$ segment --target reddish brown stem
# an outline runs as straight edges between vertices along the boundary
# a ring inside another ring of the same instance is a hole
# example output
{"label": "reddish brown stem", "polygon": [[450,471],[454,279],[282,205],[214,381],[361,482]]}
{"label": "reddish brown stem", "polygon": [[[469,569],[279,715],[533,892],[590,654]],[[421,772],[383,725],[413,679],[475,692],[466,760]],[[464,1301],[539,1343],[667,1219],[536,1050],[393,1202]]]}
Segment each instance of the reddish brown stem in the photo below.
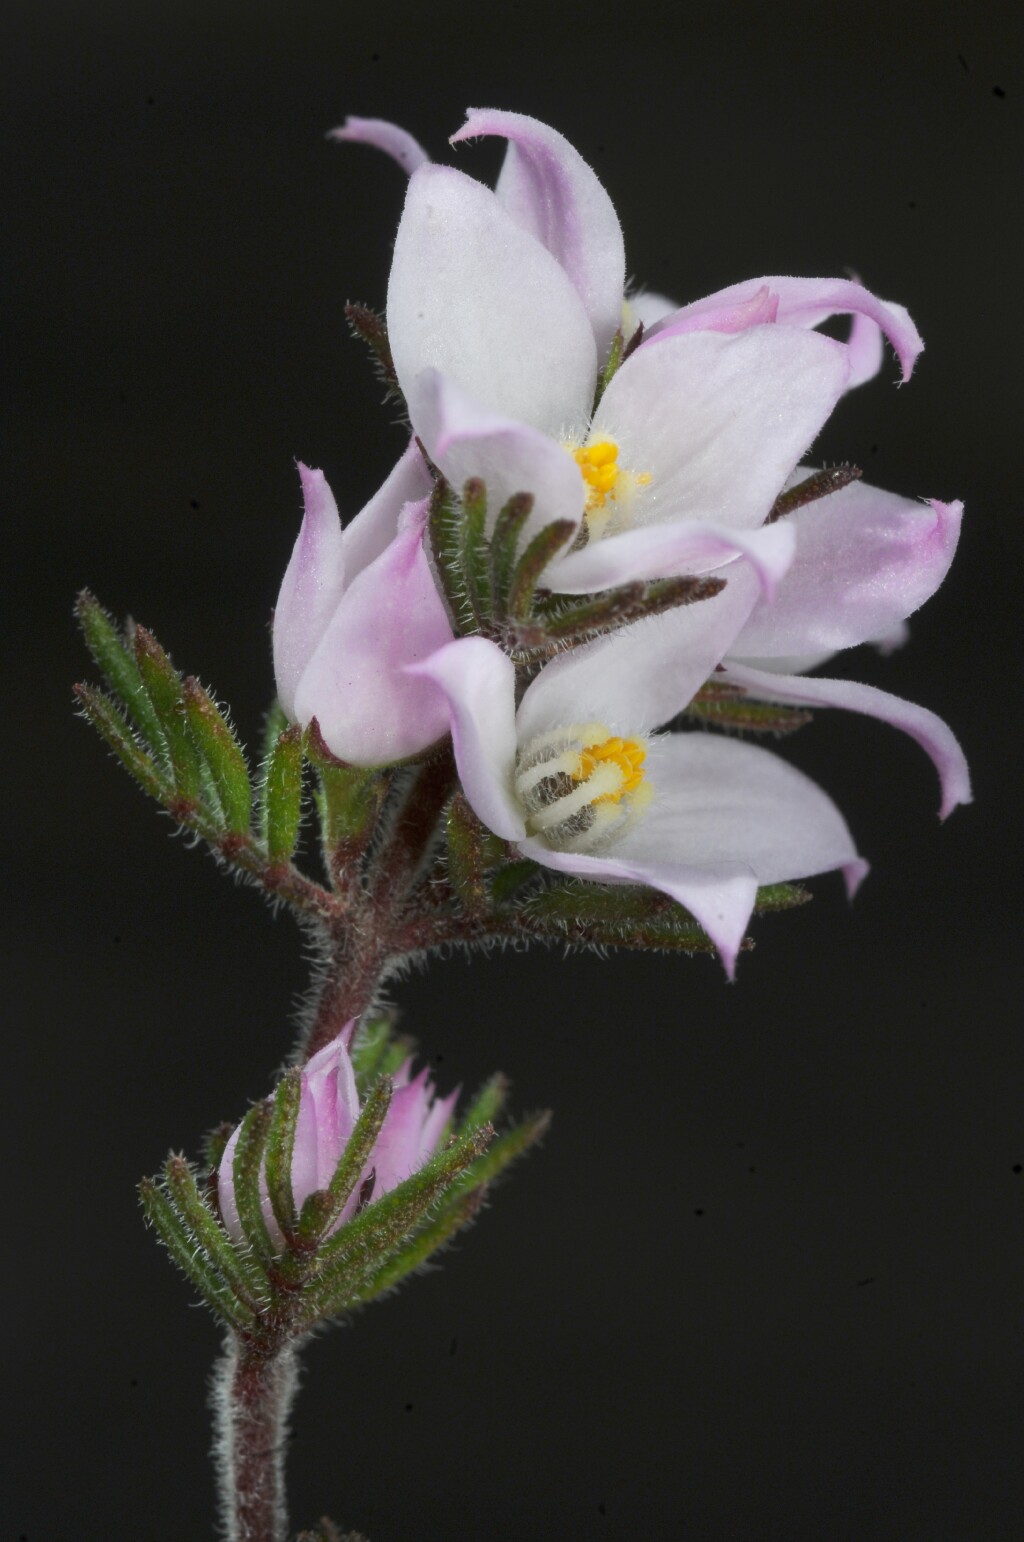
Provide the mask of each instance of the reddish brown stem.
{"label": "reddish brown stem", "polygon": [[230,1542],[284,1542],[288,1529],[284,1490],[284,1459],[288,1417],[297,1385],[295,1348],[291,1344],[257,1343],[233,1337],[217,1371],[213,1399],[217,1425],[216,1449],[224,1532]]}

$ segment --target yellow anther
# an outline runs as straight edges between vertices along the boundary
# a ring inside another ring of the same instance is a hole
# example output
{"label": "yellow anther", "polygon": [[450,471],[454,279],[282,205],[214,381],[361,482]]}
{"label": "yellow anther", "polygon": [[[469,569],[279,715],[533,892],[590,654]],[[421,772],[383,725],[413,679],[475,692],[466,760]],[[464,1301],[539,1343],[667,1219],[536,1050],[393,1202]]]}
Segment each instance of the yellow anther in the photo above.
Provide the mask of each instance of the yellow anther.
{"label": "yellow anther", "polygon": [[619,446],[612,439],[600,439],[579,447],[569,447],[582,475],[586,490],[586,503],[585,507],[590,535],[603,534],[608,521],[615,514],[620,521],[624,517],[628,519],[631,502],[635,490],[651,483],[650,473],[644,472],[636,473],[619,467]]}
{"label": "yellow anther", "polygon": [[620,802],[623,796],[636,790],[644,780],[643,764],[646,758],[646,751],[641,743],[613,736],[604,740],[587,745],[580,751],[577,769],[571,773],[575,781],[587,781],[599,765],[612,766],[618,771],[620,777],[619,786],[601,793],[592,800],[595,804]]}

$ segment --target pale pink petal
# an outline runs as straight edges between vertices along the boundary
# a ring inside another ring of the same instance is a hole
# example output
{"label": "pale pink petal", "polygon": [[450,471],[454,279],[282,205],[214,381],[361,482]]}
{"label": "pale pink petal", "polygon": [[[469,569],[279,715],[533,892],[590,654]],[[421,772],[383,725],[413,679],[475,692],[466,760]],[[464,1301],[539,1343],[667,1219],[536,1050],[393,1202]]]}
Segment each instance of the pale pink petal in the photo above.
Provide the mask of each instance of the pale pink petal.
{"label": "pale pink petal", "polygon": [[412,1175],[422,1163],[420,1153],[421,1135],[426,1109],[429,1104],[428,1073],[425,1068],[413,1081],[395,1090],[383,1125],[373,1148],[372,1165],[376,1172],[374,1196],[378,1198]]}
{"label": "pale pink petal", "polygon": [[796,544],[794,532],[785,521],[753,530],[738,530],[691,520],[639,527],[591,541],[584,547],[555,562],[545,573],[544,584],[556,593],[584,594],[631,581],[714,571],[728,581],[733,557],[745,556],[757,572],[765,598],[770,600],[793,559]]}
{"label": "pale pink petal", "polygon": [[961,503],[918,502],[858,482],[800,509],[771,529],[791,525],[796,534],[796,556],[772,603],[759,602],[732,651],[744,657],[827,653],[889,635],[935,592],[947,573],[957,545],[963,507]]}
{"label": "pale pink petal", "polygon": [[431,457],[458,491],[469,477],[481,477],[485,483],[490,526],[503,505],[516,492],[530,492],[535,498],[534,508],[521,537],[524,541],[553,520],[567,519],[579,523],[584,508],[584,483],[572,455],[546,435],[477,404],[453,382],[432,370],[426,370],[410,386],[408,398],[411,413]]}
{"label": "pale pink petal", "polygon": [[418,1142],[417,1165],[422,1165],[433,1155],[452,1116],[459,1096],[458,1088],[444,1098],[437,1098],[434,1094],[432,1086],[428,1083],[430,1096],[421,1111],[422,1121]]}
{"label": "pale pink petal", "polygon": [[874,717],[904,731],[917,741],[932,760],[939,774],[942,791],[940,817],[945,818],[957,805],[971,802],[969,771],[962,750],[948,726],[931,711],[871,686],[853,681],[778,675],[731,662],[719,678],[739,685],[758,699],[812,707],[837,707]]}
{"label": "pale pink petal", "polygon": [[525,834],[523,812],[513,792],[512,782],[517,744],[515,718],[515,669],[510,657],[490,641],[480,638],[463,638],[449,644],[408,672],[418,679],[434,682],[447,700],[454,751],[462,786],[469,803],[485,825],[504,839],[517,840]]}
{"label": "pale pink petal", "polygon": [[883,336],[881,328],[875,320],[863,313],[854,313],[847,344],[851,367],[847,389],[852,389],[876,377],[881,369],[884,358]]}
{"label": "pale pink petal", "polygon": [[355,577],[302,678],[296,701],[296,720],[306,725],[315,715],[328,748],[343,761],[365,766],[389,763],[423,751],[446,733],[448,711],[442,694],[406,672],[405,666],[430,655],[453,635],[422,545],[427,506],[425,502],[410,507],[410,518],[401,520],[399,533],[384,552]]}
{"label": "pale pink petal", "polygon": [[[695,331],[741,332],[752,326],[774,323],[778,319],[779,299],[769,288],[766,283],[743,298],[729,297],[716,304],[710,304],[714,297],[676,312],[669,327],[651,332],[653,337],[676,336]],[[667,313],[663,312],[651,322],[652,329],[657,321],[665,321]]]}
{"label": "pale pink petal", "polygon": [[401,511],[407,504],[420,501],[431,493],[432,481],[419,448],[413,440],[409,445],[381,487],[360,512],[344,527],[342,541],[346,583],[350,584],[357,575],[383,553],[395,536]]}
{"label": "pale pink petal", "polygon": [[844,346],[817,333],[768,325],[732,335],[701,331],[672,337],[655,347],[639,349],[617,373],[600,400],[590,438],[609,436],[619,444],[619,465],[652,478],[637,499],[635,519],[646,524],[691,519],[748,529],[761,526],[785,480],[822,427],[844,388],[848,367]]}
{"label": "pale pink petal", "polygon": [[226,1144],[218,1170],[218,1200],[221,1216],[225,1229],[234,1242],[243,1245],[245,1240],[241,1225],[234,1185],[233,1166],[235,1153],[241,1130],[240,1124],[233,1131]]}
{"label": "pale pink petal", "polygon": [[547,248],[566,271],[581,299],[592,324],[600,357],[604,356],[621,321],[625,273],[625,254],[621,228],[609,196],[594,172],[562,134],[535,119],[518,113],[487,109],[469,109],[466,124],[450,139],[452,144],[481,136],[497,135],[509,141],[504,163],[495,191],[499,201],[517,223]]}
{"label": "pale pink petal", "polygon": [[524,694],[517,717],[520,742],[556,727],[593,721],[603,723],[613,732],[628,735],[648,733],[667,722],[686,706],[728,650],[754,604],[758,590],[756,575],[742,560],[722,572],[728,575],[725,589],[718,596],[647,618],[558,657],[546,664]]}
{"label": "pale pink petal", "polygon": [[408,131],[386,120],[348,116],[343,125],[328,132],[327,138],[335,141],[365,143],[379,149],[396,161],[408,175],[430,159],[426,152]]}
{"label": "pale pink petal", "polygon": [[[650,348],[693,324],[694,317],[719,312],[724,305],[752,298],[764,285],[779,299],[777,322],[788,326],[815,327],[835,314],[860,315],[875,323],[887,337],[899,359],[904,380],[908,380],[924,343],[904,307],[883,301],[855,281],[847,279],[813,279],[774,276],[738,283],[685,307],[656,323],[641,348]],[[849,384],[861,383],[874,355],[875,346],[868,331],[862,327],[851,334],[853,373]]]}
{"label": "pale pink petal", "polygon": [[305,506],[301,527],[281,586],[274,615],[273,654],[278,696],[285,714],[294,722],[296,693],[302,675],[322,637],[345,588],[345,567],[342,531],[337,506],[323,473],[298,463]]}
{"label": "pale pink petal", "polygon": [[388,294],[388,330],[397,373],[404,391],[424,369],[435,367],[483,405],[556,436],[580,427],[589,412],[596,380],[596,347],[588,316],[568,276],[553,256],[510,217],[490,190],[451,168],[423,166],[411,178],[396,243]]}

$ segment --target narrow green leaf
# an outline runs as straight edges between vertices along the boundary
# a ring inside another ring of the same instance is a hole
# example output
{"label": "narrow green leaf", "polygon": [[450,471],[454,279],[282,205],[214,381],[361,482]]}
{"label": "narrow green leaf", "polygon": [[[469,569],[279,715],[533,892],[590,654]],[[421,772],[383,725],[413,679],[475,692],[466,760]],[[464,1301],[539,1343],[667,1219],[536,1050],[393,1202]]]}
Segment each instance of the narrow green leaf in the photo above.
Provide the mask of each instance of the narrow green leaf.
{"label": "narrow green leaf", "polygon": [[529,614],[534,594],[544,570],[560,549],[575,536],[577,526],[572,520],[557,520],[545,526],[528,544],[513,573],[508,598],[508,614],[517,619],[525,619]]}
{"label": "narrow green leaf", "polygon": [[285,1074],[275,1092],[266,1149],[266,1178],[270,1202],[282,1233],[290,1242],[296,1233],[297,1218],[292,1187],[292,1166],[296,1128],[302,1096],[302,1077],[299,1067],[292,1067]]}
{"label": "narrow green leaf", "polygon": [[492,601],[488,544],[486,534],[487,497],[485,483],[478,478],[472,478],[465,483],[462,494],[461,547],[461,565],[468,601],[479,631],[492,614]]}
{"label": "narrow green leaf", "polygon": [[403,400],[391,351],[385,319],[382,315],[365,305],[349,302],[345,307],[345,315],[353,334],[367,345],[373,357],[375,369],[379,377],[387,387],[389,395],[399,400]]}
{"label": "narrow green leaf", "polygon": [[442,478],[438,478],[432,491],[427,523],[427,533],[434,560],[434,567],[453,626],[461,632],[465,620],[466,604],[465,587],[461,572],[460,553],[461,540],[460,527],[460,510],[449,486]]}
{"label": "narrow green leaf", "polygon": [[187,721],[197,748],[209,770],[227,830],[242,834],[249,832],[252,807],[252,791],[247,764],[242,750],[228,722],[213,700],[194,676],[187,676],[183,684],[183,691]]}
{"label": "narrow green leaf", "polygon": [[492,601],[496,615],[501,618],[506,614],[509,594],[521,534],[534,506],[533,494],[519,493],[510,498],[498,514],[491,540],[490,556]]}
{"label": "narrow green leaf", "polygon": [[188,804],[196,805],[201,801],[202,779],[199,756],[188,729],[182,681],[166,653],[151,632],[138,624],[132,633],[135,657],[144,686],[162,727],[168,745],[177,796]]}
{"label": "narrow green leaf", "polygon": [[84,684],[74,686],[74,693],[87,720],[105,740],[125,768],[148,794],[164,804],[173,796],[173,789],[153,760],[137,741],[124,717],[112,701],[100,690]]}
{"label": "narrow green leaf", "polygon": [[384,1261],[359,1288],[352,1304],[371,1301],[394,1288],[411,1273],[420,1267],[476,1217],[485,1196],[485,1185],[482,1184],[457,1197],[435,1220],[419,1231],[396,1253]]}
{"label": "narrow green leaf", "polygon": [[[327,1197],[326,1206],[304,1207],[299,1224],[299,1235],[305,1243],[321,1236],[337,1220],[351,1196],[368,1162],[390,1106],[394,1088],[390,1076],[381,1076],[368,1095],[358,1119],[325,1193]],[[324,1255],[331,1252],[335,1239],[330,1239],[321,1251]]]}
{"label": "narrow green leaf", "polygon": [[646,583],[632,583],[615,588],[584,602],[568,605],[563,601],[539,608],[538,618],[546,640],[556,641],[561,645],[578,645],[591,637],[669,609],[714,597],[725,588],[725,580],[717,576],[699,577],[683,576]]}
{"label": "narrow green leaf", "polygon": [[809,902],[812,898],[811,893],[800,885],[789,883],[780,883],[775,885],[763,886],[758,889],[755,905],[756,914],[771,913],[798,907]]}
{"label": "narrow green leaf", "polygon": [[546,1110],[525,1119],[493,1141],[486,1150],[466,1171],[460,1182],[460,1187],[477,1187],[491,1182],[547,1133],[552,1119],[551,1111]]}
{"label": "narrow green leaf", "polygon": [[211,1265],[204,1249],[198,1245],[198,1240],[185,1226],[166,1196],[152,1179],[144,1179],[138,1186],[146,1218],[157,1232],[174,1262],[190,1281],[204,1301],[220,1316],[237,1329],[244,1330],[253,1325],[254,1317],[234,1295],[224,1280]]}
{"label": "narrow green leaf", "polygon": [[812,721],[813,714],[807,710],[781,704],[760,702],[747,696],[742,689],[728,682],[712,680],[705,684],[685,709],[684,716],[713,723],[740,731],[766,733],[781,736],[792,732]]}
{"label": "narrow green leaf", "polygon": [[467,910],[473,913],[480,912],[486,907],[487,897],[485,878],[485,832],[463,795],[460,791],[454,797],[448,811],[446,825],[448,871],[452,884]]}
{"label": "narrow green leaf", "polygon": [[273,1113],[271,1099],[266,1099],[252,1106],[243,1120],[233,1159],[234,1190],[242,1232],[258,1256],[268,1260],[277,1257],[280,1251],[270,1237],[263,1214],[259,1180]]}
{"label": "narrow green leaf", "polygon": [[251,1263],[247,1266],[201,1195],[191,1168],[182,1156],[171,1156],[165,1164],[164,1171],[167,1192],[177,1213],[206,1255],[211,1265],[218,1271],[237,1300],[253,1315],[259,1314],[260,1294],[266,1290],[266,1279]]}
{"label": "narrow green leaf", "polygon": [[166,740],[161,724],[147,693],[134,655],[118,631],[113,621],[89,590],[83,588],[76,602],[76,614],[89,650],[114,692],[127,709],[139,729],[146,744],[155,754],[159,762],[170,764]]}
{"label": "narrow green leaf", "polygon": [[292,725],[279,735],[264,769],[261,810],[261,825],[271,864],[286,863],[291,857],[297,842],[301,817],[303,756],[301,728]]}
{"label": "narrow green leaf", "polygon": [[688,952],[715,951],[710,938],[682,906],[671,899],[646,888],[631,885],[609,886],[573,880],[563,884],[553,884],[530,898],[521,912],[528,924],[538,925],[542,932],[561,934],[570,940],[592,945]]}
{"label": "narrow green leaf", "polygon": [[265,764],[269,759],[280,736],[289,727],[289,722],[280,702],[275,700],[267,710],[263,725],[261,747],[261,764]]}
{"label": "narrow green leaf", "polygon": [[604,368],[599,377],[593,405],[595,412],[607,387],[623,361],[625,342],[621,327],[616,330],[612,341],[608,358]]}
{"label": "narrow green leaf", "polygon": [[528,859],[523,859],[503,865],[492,876],[490,882],[492,901],[499,907],[512,903],[525,887],[538,879],[541,873],[541,869],[538,864]]}
{"label": "narrow green leaf", "polygon": [[317,719],[313,718],[306,730],[303,743],[306,756],[316,768],[320,784],[319,808],[324,848],[330,862],[331,855],[343,847],[362,846],[367,842],[375,826],[392,780],[390,772],[346,765],[335,758],[324,742]]}
{"label": "narrow green leaf", "polygon": [[509,1088],[508,1079],[500,1072],[494,1074],[482,1087],[466,1112],[459,1126],[459,1133],[462,1134],[486,1124],[492,1124],[499,1114],[505,1102]]}
{"label": "narrow green leaf", "polygon": [[770,524],[806,505],[841,489],[862,477],[862,470],[854,465],[844,464],[815,472],[794,486],[780,493],[766,519],[764,524]]}
{"label": "narrow green leaf", "polygon": [[322,1249],[323,1271],[309,1287],[309,1300],[318,1316],[330,1315],[343,1308],[361,1278],[383,1266],[386,1257],[396,1251],[436,1202],[449,1192],[463,1172],[484,1151],[494,1131],[487,1125],[457,1138],[408,1179],[371,1204],[339,1230]]}

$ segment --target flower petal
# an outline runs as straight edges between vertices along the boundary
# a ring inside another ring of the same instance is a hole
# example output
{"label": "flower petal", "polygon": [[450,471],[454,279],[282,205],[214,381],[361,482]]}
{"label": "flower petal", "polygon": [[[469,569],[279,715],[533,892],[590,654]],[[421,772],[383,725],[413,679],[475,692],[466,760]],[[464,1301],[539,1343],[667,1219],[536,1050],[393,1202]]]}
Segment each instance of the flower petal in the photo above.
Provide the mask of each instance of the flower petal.
{"label": "flower petal", "polygon": [[[780,325],[814,328],[836,313],[865,317],[877,325],[888,339],[899,359],[904,381],[908,380],[924,344],[905,307],[881,300],[857,282],[847,279],[817,279],[771,276],[735,284],[682,308],[654,325],[641,346],[646,349],[682,330],[691,329],[694,317],[719,312],[724,305],[752,298],[764,285],[779,299],[777,320]],[[858,384],[870,375],[866,374],[878,348],[866,327],[855,327],[848,346],[852,348],[852,375],[848,385]]]}
{"label": "flower petal", "polygon": [[419,447],[412,440],[382,486],[359,513],[344,528],[342,537],[346,582],[350,584],[358,573],[367,567],[383,553],[396,535],[401,511],[407,504],[419,501],[428,496],[432,488],[432,479],[426,467]]}
{"label": "flower petal", "polygon": [[837,707],[874,717],[904,731],[917,741],[932,760],[939,774],[942,791],[940,817],[944,819],[956,806],[972,801],[968,768],[962,750],[948,726],[931,711],[871,686],[853,681],[778,675],[730,661],[720,678],[741,686],[758,699],[814,707]]}
{"label": "flower petal", "polygon": [[525,693],[518,712],[518,733],[522,742],[555,727],[590,721],[605,723],[613,733],[646,734],[667,722],[686,706],[729,649],[755,601],[758,590],[756,576],[747,564],[739,561],[729,568],[726,588],[715,597],[647,618],[547,662]]}
{"label": "flower petal", "polygon": [[553,256],[509,216],[489,189],[449,167],[423,166],[411,178],[396,243],[388,294],[388,329],[395,365],[403,392],[425,368],[435,367],[483,405],[557,436],[584,423],[590,407],[596,379],[596,348],[589,320],[571,281]]}
{"label": "flower petal", "polygon": [[[744,532],[690,519],[632,529],[596,540],[556,562],[545,572],[544,585],[557,593],[585,594],[631,581],[683,574],[703,574],[720,568],[737,556],[747,557],[757,573],[766,600],[771,598],[793,559],[796,543],[794,531],[784,522]],[[728,579],[731,566],[719,575]]]}
{"label": "flower petal", "polygon": [[684,519],[707,520],[737,529],[761,526],[784,482],[830,414],[845,385],[848,367],[844,346],[821,335],[792,328],[758,326],[735,335],[701,331],[668,338],[656,347],[641,347],[612,378],[595,415],[591,437],[610,436],[619,443],[619,461],[633,472],[650,474],[651,482],[637,502],[637,519],[649,524]]}
{"label": "flower petal", "polygon": [[336,141],[365,143],[380,150],[395,160],[408,175],[430,160],[428,154],[407,131],[386,120],[348,116],[343,125],[328,132],[326,138]]}
{"label": "flower petal", "polygon": [[465,126],[450,139],[452,144],[480,136],[497,135],[508,140],[508,149],[495,191],[499,201],[517,223],[547,248],[563,267],[580,296],[594,330],[599,356],[603,358],[621,321],[625,273],[625,255],[622,230],[609,196],[594,172],[562,134],[524,114],[490,109],[469,109]]}
{"label": "flower petal", "polygon": [[796,556],[772,603],[759,602],[733,649],[743,657],[826,653],[895,633],[899,624],[935,592],[947,573],[957,546],[963,503],[917,502],[856,482],[819,501],[803,507],[771,529],[791,525],[796,535]]}
{"label": "flower petal", "polygon": [[449,643],[430,658],[409,669],[410,674],[434,682],[447,699],[454,752],[464,793],[477,815],[495,833],[510,841],[523,838],[525,827],[522,811],[511,789],[517,742],[515,719],[515,669],[511,659],[496,644],[481,638],[465,638]]}
{"label": "flower petal", "polygon": [[568,452],[548,436],[477,404],[452,381],[429,368],[411,384],[408,399],[410,411],[431,457],[457,490],[471,477],[481,477],[486,485],[490,523],[512,494],[525,491],[534,495],[534,509],[523,533],[524,540],[555,519],[581,520],[584,502],[584,484],[576,462]]}
{"label": "flower petal", "polygon": [[451,628],[428,565],[422,539],[428,508],[425,500],[404,510],[397,536],[380,556],[353,579],[300,683],[296,698],[296,719],[305,725],[315,715],[328,748],[342,760],[365,766],[388,763],[422,751],[443,735],[447,727],[447,710],[442,694],[406,673],[405,665],[428,656],[451,637]]}
{"label": "flower petal", "polygon": [[304,516],[280,589],[273,621],[273,654],[278,696],[288,718],[294,721],[296,693],[304,671],[316,649],[345,588],[344,544],[338,508],[323,473],[298,463],[304,498]]}

